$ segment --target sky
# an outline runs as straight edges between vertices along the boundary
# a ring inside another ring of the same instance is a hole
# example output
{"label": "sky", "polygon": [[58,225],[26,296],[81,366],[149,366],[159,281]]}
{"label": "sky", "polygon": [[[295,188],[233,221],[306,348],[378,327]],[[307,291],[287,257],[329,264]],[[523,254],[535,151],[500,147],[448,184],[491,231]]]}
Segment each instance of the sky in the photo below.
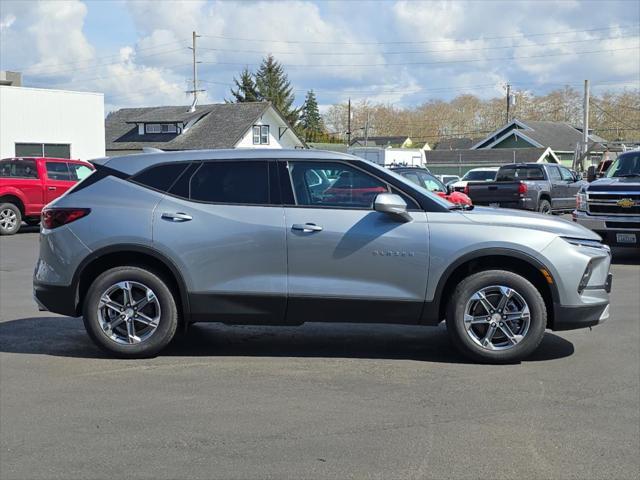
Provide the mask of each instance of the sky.
{"label": "sky", "polygon": [[262,2],[139,0],[40,0],[0,0],[0,69],[23,72],[25,86],[104,92],[106,112],[122,107],[189,104],[192,75],[192,31],[198,32],[197,49],[200,103],[221,102],[230,97],[229,88],[244,66],[254,71],[268,52],[283,64],[294,89],[298,106],[308,89],[315,89],[321,109],[345,100],[390,103],[404,108],[469,92],[482,98],[501,97],[508,82],[514,90],[541,94],[568,84],[580,90],[585,79],[590,79],[594,92],[640,87],[640,1],[634,1],[414,1],[298,1]]}

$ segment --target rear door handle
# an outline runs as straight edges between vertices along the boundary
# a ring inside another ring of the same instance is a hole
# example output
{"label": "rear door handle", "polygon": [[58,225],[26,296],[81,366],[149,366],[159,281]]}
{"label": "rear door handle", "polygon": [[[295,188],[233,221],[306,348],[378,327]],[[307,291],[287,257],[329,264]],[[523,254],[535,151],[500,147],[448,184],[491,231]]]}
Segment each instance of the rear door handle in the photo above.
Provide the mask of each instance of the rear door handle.
{"label": "rear door handle", "polygon": [[49,186],[48,189],[48,190],[53,191],[57,190],[55,189],[57,188],[53,186]]}
{"label": "rear door handle", "polygon": [[312,223],[306,223],[304,224],[294,224],[292,225],[292,229],[294,230],[306,232],[318,232],[323,230],[323,228],[322,227]]}
{"label": "rear door handle", "polygon": [[170,220],[176,222],[183,222],[192,220],[193,217],[187,214],[181,212],[171,213],[166,212],[161,215],[161,219]]}

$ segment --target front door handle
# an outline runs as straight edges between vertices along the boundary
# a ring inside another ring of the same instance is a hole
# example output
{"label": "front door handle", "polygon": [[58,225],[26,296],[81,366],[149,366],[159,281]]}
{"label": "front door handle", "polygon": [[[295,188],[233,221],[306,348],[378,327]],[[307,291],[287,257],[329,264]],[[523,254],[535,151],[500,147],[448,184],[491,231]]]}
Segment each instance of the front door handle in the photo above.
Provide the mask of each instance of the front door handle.
{"label": "front door handle", "polygon": [[192,220],[193,217],[187,214],[180,212],[174,213],[170,213],[166,212],[161,215],[161,219],[170,220],[176,222],[183,222]]}
{"label": "front door handle", "polygon": [[53,191],[57,190],[56,189],[56,187],[54,186],[50,186],[49,185],[48,190]]}
{"label": "front door handle", "polygon": [[323,230],[323,228],[322,227],[312,223],[306,223],[304,224],[294,224],[292,225],[292,229],[308,233],[311,232],[318,232]]}

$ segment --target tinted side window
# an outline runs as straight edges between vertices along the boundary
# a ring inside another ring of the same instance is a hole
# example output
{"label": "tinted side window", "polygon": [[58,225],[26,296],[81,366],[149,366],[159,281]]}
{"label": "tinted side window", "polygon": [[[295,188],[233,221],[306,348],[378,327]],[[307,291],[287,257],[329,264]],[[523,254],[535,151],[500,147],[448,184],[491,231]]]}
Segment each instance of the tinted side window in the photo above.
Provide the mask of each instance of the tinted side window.
{"label": "tinted side window", "polygon": [[32,159],[7,159],[0,162],[0,177],[27,178],[38,178],[36,161]]}
{"label": "tinted side window", "polygon": [[71,176],[69,170],[65,162],[46,162],[47,175],[49,179],[56,180],[71,181]]}
{"label": "tinted side window", "polygon": [[193,200],[216,203],[239,204],[269,204],[269,186],[268,163],[264,161],[230,161],[226,162],[205,162],[191,178],[190,185],[190,198]]}
{"label": "tinted side window", "polygon": [[178,163],[173,163],[155,166],[147,169],[134,176],[132,180],[138,183],[163,192],[167,192],[169,189],[188,165],[185,161]]}
{"label": "tinted side window", "polygon": [[560,173],[563,181],[569,181],[573,182],[574,179],[572,174],[568,169],[564,167],[560,167]]}
{"label": "tinted side window", "polygon": [[353,208],[372,208],[373,201],[378,194],[390,191],[387,184],[368,174],[344,164],[324,162],[319,163],[311,162],[290,162],[289,167],[297,204],[299,205]]}

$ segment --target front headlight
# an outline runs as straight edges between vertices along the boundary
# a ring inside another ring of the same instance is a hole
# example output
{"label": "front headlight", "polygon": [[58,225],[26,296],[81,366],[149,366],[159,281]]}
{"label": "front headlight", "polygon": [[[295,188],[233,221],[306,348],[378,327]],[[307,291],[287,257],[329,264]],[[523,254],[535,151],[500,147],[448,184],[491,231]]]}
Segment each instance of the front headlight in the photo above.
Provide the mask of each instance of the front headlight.
{"label": "front headlight", "polygon": [[576,209],[579,211],[587,211],[588,207],[587,198],[587,194],[584,192],[579,192],[576,197]]}
{"label": "front headlight", "polygon": [[601,249],[605,250],[609,250],[608,246],[596,240],[575,238],[567,237],[560,237],[565,241],[573,245],[580,247],[589,247]]}

